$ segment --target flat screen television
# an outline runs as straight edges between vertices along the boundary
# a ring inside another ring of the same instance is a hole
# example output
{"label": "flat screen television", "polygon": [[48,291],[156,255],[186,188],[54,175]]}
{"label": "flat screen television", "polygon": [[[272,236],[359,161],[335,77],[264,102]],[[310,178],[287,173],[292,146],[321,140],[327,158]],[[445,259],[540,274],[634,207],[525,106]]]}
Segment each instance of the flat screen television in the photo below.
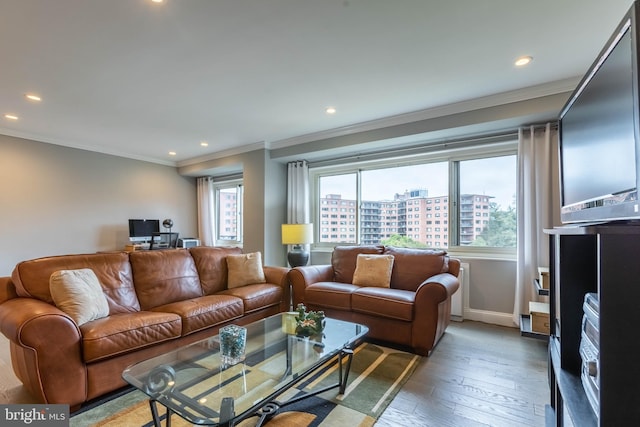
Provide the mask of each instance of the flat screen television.
{"label": "flat screen television", "polygon": [[132,242],[150,242],[154,233],[158,233],[160,230],[160,221],[157,219],[129,219],[129,240]]}
{"label": "flat screen television", "polygon": [[563,223],[602,222],[621,220],[640,219],[638,201],[639,177],[639,139],[638,100],[638,6],[635,2],[583,78],[561,111],[559,121],[560,170],[561,196],[561,219]]}

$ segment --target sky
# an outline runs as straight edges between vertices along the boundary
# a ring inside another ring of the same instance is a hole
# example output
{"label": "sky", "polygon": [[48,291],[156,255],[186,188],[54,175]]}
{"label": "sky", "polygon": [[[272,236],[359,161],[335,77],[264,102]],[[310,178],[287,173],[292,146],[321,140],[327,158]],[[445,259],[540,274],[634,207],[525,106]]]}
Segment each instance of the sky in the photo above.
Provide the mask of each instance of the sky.
{"label": "sky", "polygon": [[[448,195],[448,162],[442,162],[367,171],[362,171],[362,200],[393,200],[395,193],[404,193],[405,190],[426,189],[429,197]],[[506,156],[484,159],[479,159],[460,162],[461,193],[483,194],[494,196],[493,200],[505,210],[509,205],[514,206],[514,197],[516,190],[516,156]],[[356,199],[356,187],[355,174],[322,177],[321,197],[331,194],[340,194],[343,199]]]}

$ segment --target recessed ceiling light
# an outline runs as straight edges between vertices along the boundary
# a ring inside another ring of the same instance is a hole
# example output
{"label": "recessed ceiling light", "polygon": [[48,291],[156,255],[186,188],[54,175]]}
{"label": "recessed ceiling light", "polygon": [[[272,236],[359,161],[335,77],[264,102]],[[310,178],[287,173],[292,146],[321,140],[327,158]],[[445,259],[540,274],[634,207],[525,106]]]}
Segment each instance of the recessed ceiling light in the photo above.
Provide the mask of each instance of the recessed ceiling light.
{"label": "recessed ceiling light", "polygon": [[523,57],[519,57],[515,62],[515,65],[519,67],[524,66],[528,64],[532,61],[533,58],[530,56],[521,56]]}
{"label": "recessed ceiling light", "polygon": [[3,116],[7,119],[12,120],[18,120],[18,116],[11,114],[6,114]]}
{"label": "recessed ceiling light", "polygon": [[150,0],[154,3],[161,3],[164,1],[162,0]]}
{"label": "recessed ceiling light", "polygon": [[36,101],[37,102],[41,101],[41,97],[37,95],[33,94],[26,93],[25,96],[26,98],[32,101]]}
{"label": "recessed ceiling light", "polygon": [[209,145],[207,141],[201,141],[200,144],[202,147],[208,147],[208,145]]}
{"label": "recessed ceiling light", "polygon": [[325,110],[326,114],[327,114],[331,115],[336,113],[337,111],[335,107],[327,107]]}
{"label": "recessed ceiling light", "polygon": [[169,154],[171,156],[175,156],[177,153],[174,151],[169,151],[168,155]]}

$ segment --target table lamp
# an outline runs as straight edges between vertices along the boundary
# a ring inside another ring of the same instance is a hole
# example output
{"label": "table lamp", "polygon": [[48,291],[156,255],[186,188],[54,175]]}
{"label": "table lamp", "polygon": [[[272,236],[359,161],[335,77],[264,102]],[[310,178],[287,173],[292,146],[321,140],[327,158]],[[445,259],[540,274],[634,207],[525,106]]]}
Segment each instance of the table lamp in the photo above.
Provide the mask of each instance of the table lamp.
{"label": "table lamp", "polygon": [[163,227],[167,228],[169,229],[169,233],[171,233],[171,230],[173,226],[173,220],[171,219],[165,219],[163,222]]}
{"label": "table lamp", "polygon": [[313,223],[309,223],[305,224],[282,224],[282,245],[294,245],[293,249],[287,253],[287,257],[290,267],[305,266],[309,260],[309,252],[304,249],[301,245],[309,244],[313,243]]}

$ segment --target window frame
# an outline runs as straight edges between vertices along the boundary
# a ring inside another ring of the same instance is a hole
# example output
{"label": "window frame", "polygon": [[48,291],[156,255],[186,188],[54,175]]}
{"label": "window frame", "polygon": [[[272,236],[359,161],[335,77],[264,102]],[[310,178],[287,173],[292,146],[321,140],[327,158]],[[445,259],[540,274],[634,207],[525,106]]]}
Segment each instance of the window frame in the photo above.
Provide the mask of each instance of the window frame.
{"label": "window frame", "polygon": [[[215,246],[237,246],[242,247],[243,239],[243,178],[237,178],[235,179],[231,179],[216,181],[213,184],[215,215],[215,222],[214,226],[215,234]],[[220,191],[231,188],[236,188],[236,213],[235,217],[236,223],[236,235],[237,239],[220,239],[219,234],[222,218],[221,214]]]}
{"label": "window frame", "polygon": [[[360,215],[361,215],[361,172],[369,170],[416,165],[429,163],[448,162],[449,170],[449,191],[447,196],[448,230],[448,246],[446,250],[450,253],[487,256],[491,255],[501,258],[513,258],[516,254],[516,247],[498,247],[460,246],[459,241],[459,217],[458,202],[460,198],[459,163],[463,161],[506,156],[515,156],[516,166],[516,175],[518,171],[518,146],[517,137],[504,141],[453,149],[446,152],[435,152],[407,157],[394,157],[391,152],[388,158],[344,164],[337,159],[335,163],[327,162],[317,166],[310,164],[309,169],[311,207],[313,222],[318,224],[314,226],[314,243],[313,248],[317,250],[332,250],[335,245],[349,245],[349,243],[321,242],[319,223],[322,219],[320,209],[320,181],[322,177],[355,173],[357,209],[355,213],[356,231],[356,242],[362,242]],[[521,214],[516,208],[516,215]],[[425,214],[428,218],[430,213]]]}

